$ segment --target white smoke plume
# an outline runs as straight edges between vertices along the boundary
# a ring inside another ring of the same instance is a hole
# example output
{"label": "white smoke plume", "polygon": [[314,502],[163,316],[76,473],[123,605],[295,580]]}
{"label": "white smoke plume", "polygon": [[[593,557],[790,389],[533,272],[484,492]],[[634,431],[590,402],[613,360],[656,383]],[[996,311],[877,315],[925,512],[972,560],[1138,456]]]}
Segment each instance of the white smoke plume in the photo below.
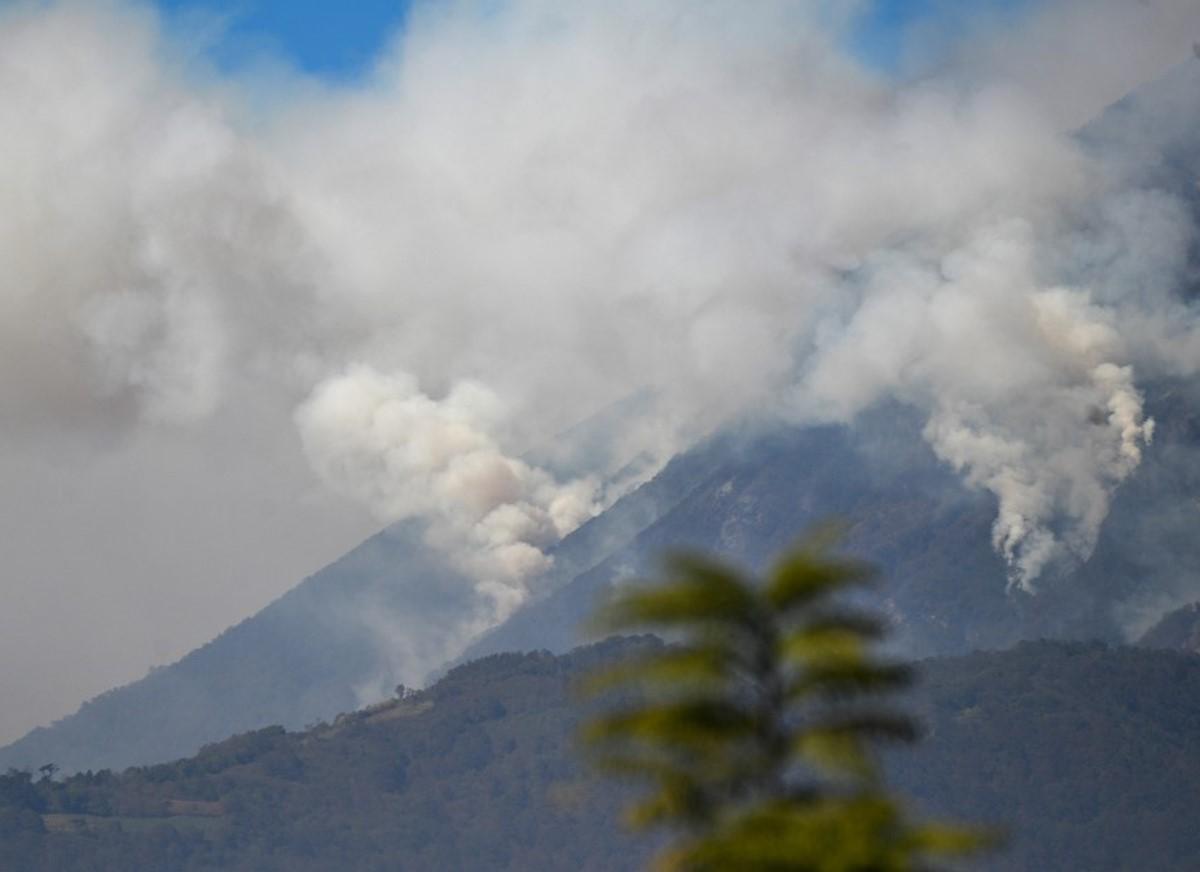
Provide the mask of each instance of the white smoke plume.
{"label": "white smoke plume", "polygon": [[1092,552],[1112,489],[1138,465],[1142,445],[1152,437],[1153,422],[1145,420],[1113,312],[1095,304],[1085,291],[1039,286],[1034,271],[1035,240],[1031,228],[1021,221],[979,228],[965,245],[926,265],[892,255],[867,269],[864,300],[834,341],[818,355],[801,393],[807,403],[821,402],[844,418],[886,390],[930,410],[925,435],[937,455],[962,473],[968,483],[989,489],[999,500],[993,543],[1011,565],[1013,581],[1028,589],[1050,561],[1084,559]]}
{"label": "white smoke plume", "polygon": [[[1196,312],[1177,287],[1195,232],[1180,196],[1143,183],[1129,168],[1145,141],[1081,146],[1059,104],[1099,106],[1175,62],[1198,82],[1188,40],[1200,31],[1200,7],[1174,0],[1136,4],[1150,27],[1121,33],[1132,67],[1104,59],[1105,45],[1030,49],[1018,29],[915,81],[882,78],[846,52],[840,26],[860,6],[786,0],[453,2],[418,5],[403,33],[365,82],[332,87],[286,77],[257,80],[216,73],[140,6],[113,0],[9,3],[0,15],[0,437],[33,445],[50,434],[117,435],[141,427],[176,427],[202,441],[212,422],[258,408],[258,441],[244,447],[266,458],[299,438],[319,478],[388,519],[416,518],[474,579],[497,619],[518,604],[551,545],[619,493],[611,480],[639,457],[649,470],[735,416],[774,415],[798,424],[853,416],[889,395],[921,409],[933,451],[998,502],[995,541],[1017,584],[1031,589],[1048,567],[1088,555],[1113,493],[1152,436],[1137,379],[1200,369]],[[530,448],[639,390],[656,399],[625,418],[604,461],[564,481],[532,459]],[[1119,4],[1061,1],[1034,22],[1106,32],[1129,17]],[[1053,90],[1020,74],[1040,68],[1057,77]],[[1074,70],[1105,70],[1095,91]]]}
{"label": "white smoke plume", "polygon": [[362,365],[318,385],[313,394],[297,411],[297,420],[309,458],[318,474],[333,487],[369,505],[386,522],[422,517],[430,523],[429,538],[454,558],[460,569],[481,580],[480,589],[494,605],[494,619],[502,619],[525,598],[524,581],[548,566],[544,550],[598,511],[596,481],[583,479],[561,484],[546,472],[504,454],[488,432],[504,414],[498,398],[482,385],[461,381],[437,402],[421,392],[412,376],[402,373],[386,376]]}

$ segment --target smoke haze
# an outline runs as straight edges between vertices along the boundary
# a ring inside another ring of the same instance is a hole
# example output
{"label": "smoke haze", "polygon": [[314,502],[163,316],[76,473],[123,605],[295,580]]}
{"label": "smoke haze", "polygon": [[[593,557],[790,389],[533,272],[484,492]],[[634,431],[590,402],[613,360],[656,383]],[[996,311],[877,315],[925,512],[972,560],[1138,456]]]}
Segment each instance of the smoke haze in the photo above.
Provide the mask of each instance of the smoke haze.
{"label": "smoke haze", "polygon": [[[760,416],[795,424],[852,419],[874,402],[894,397],[922,411],[928,444],[970,484],[996,496],[995,545],[1024,589],[1091,554],[1114,489],[1136,468],[1153,432],[1138,384],[1162,374],[1192,375],[1200,365],[1195,309],[1180,293],[1196,238],[1187,203],[1140,173],[1138,157],[1171,132],[1075,137],[1071,130],[1127,91],[1178,63],[1174,76],[1200,80],[1190,53],[1200,14],[1192,2],[1054,2],[993,27],[982,22],[947,53],[930,32],[905,78],[881,78],[843,48],[855,4],[584,0],[422,4],[366,81],[334,87],[276,70],[227,75],[206,67],[201,51],[134,3],[14,3],[0,11],[0,255],[0,440],[21,481],[4,510],[33,499],[47,518],[64,497],[120,493],[129,479],[162,481],[186,529],[224,530],[237,495],[268,488],[274,539],[260,507],[221,548],[230,565],[257,550],[278,553],[239,601],[213,605],[159,654],[173,657],[285,585],[379,523],[415,518],[475,586],[486,626],[514,610],[548,560],[544,550],[696,440],[734,418]],[[651,401],[627,405],[607,452],[564,474],[537,447],[596,412],[642,392]],[[5,529],[41,609],[12,613],[25,624],[76,588],[110,582],[37,568],[51,534]],[[201,563],[175,576],[145,565],[105,610],[120,612],[161,585],[227,597]],[[172,533],[159,518],[141,529],[169,543]],[[96,485],[97,465],[125,471]],[[145,460],[148,443],[171,462]],[[80,532],[81,554],[99,542]]]}

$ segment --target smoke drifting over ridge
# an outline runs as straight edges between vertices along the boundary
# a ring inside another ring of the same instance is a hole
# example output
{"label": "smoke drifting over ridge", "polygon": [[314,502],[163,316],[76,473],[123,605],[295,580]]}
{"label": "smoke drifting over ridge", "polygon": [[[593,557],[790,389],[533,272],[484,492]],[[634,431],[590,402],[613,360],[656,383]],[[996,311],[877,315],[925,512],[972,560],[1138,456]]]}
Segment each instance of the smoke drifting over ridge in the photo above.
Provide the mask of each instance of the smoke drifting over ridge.
{"label": "smoke drifting over ridge", "polygon": [[[1183,202],[1139,177],[1116,141],[1087,150],[1065,129],[1058,90],[1044,103],[999,43],[980,49],[981,61],[902,83],[882,80],[848,55],[820,3],[516,1],[500,4],[446,3],[421,7],[368,82],[353,86],[247,81],[206,72],[138,6],[96,2],[19,3],[0,12],[0,197],[0,253],[0,436],[16,445],[67,432],[110,440],[143,428],[204,428],[239,409],[290,407],[291,417],[263,414],[266,445],[299,439],[318,477],[390,521],[415,517],[475,580],[496,621],[518,604],[550,545],[621,492],[613,479],[637,461],[643,475],[733,417],[763,415],[798,424],[847,419],[886,396],[922,409],[933,451],[999,503],[994,538],[1017,584],[1031,589],[1048,568],[1089,555],[1114,488],[1136,467],[1154,428],[1143,412],[1137,379],[1200,368],[1196,311],[1178,293],[1195,233]],[[655,397],[619,426],[618,447],[604,464],[564,477],[539,464],[534,445],[638,390]],[[1141,77],[1154,57],[1185,57],[1200,16],[1189,2],[1140,4],[1153,29],[1127,38]],[[1053,21],[1124,21],[1120,3],[1062,4]],[[1070,108],[1096,107],[1138,81],[1108,82],[1094,94],[1072,78]],[[1045,53],[1053,70],[1095,67],[1085,45],[1076,57]]]}

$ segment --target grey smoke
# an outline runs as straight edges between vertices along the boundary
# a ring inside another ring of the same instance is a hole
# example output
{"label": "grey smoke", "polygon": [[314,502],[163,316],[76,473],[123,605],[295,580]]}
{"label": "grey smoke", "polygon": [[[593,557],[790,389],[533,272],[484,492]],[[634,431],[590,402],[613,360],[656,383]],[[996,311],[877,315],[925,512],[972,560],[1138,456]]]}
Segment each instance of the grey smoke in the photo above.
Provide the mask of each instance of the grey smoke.
{"label": "grey smoke", "polygon": [[[8,5],[0,14],[0,255],[0,435],[15,453],[54,443],[121,455],[146,438],[307,461],[318,479],[388,522],[416,517],[475,584],[478,601],[463,638],[515,609],[547,561],[546,548],[675,454],[736,416],[767,416],[794,423],[852,419],[876,401],[894,397],[922,411],[930,446],[970,484],[996,495],[995,546],[1012,565],[1012,582],[1033,590],[1047,568],[1088,556],[1114,490],[1133,471],[1153,433],[1138,384],[1146,374],[1195,374],[1200,358],[1195,310],[1177,291],[1195,229],[1181,199],[1136,174],[1137,154],[1168,134],[1081,142],[1072,126],[1189,52],[1200,10],[1179,1],[1137,4],[1144,27],[1127,30],[1128,4],[1057,2],[1002,34],[981,30],[970,51],[911,80],[885,80],[845,53],[838,28],[856,4],[762,3],[511,0],[485,15],[474,2],[423,4],[365,84],[323,88],[301,78],[248,81],[215,74],[139,5],[68,0]],[[539,462],[538,444],[634,394],[603,455],[566,476]],[[238,445],[220,445],[231,420],[249,435]],[[325,508],[304,517],[312,530],[328,520]],[[1117,43],[1129,64],[1113,63],[1105,52]]]}

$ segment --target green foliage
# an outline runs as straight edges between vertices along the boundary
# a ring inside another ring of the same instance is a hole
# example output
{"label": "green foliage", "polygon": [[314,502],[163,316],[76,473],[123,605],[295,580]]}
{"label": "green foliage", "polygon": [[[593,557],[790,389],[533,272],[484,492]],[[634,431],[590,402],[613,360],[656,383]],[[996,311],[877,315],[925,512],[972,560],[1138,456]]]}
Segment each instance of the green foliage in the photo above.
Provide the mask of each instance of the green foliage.
{"label": "green foliage", "polygon": [[605,630],[653,630],[676,640],[671,646],[642,653],[599,672],[589,682],[593,691],[613,695],[607,710],[586,724],[583,733],[601,769],[647,782],[650,790],[629,809],[628,820],[637,827],[664,825],[676,835],[671,847],[658,857],[657,868],[664,870],[791,870],[798,872],[899,872],[928,868],[929,859],[974,852],[986,841],[981,832],[955,826],[914,822],[884,786],[875,746],[884,741],[912,741],[918,735],[913,721],[888,707],[885,696],[910,684],[910,670],[878,658],[871,648],[884,632],[880,623],[846,604],[849,595],[872,577],[865,565],[828,556],[829,536],[809,540],[784,555],[763,580],[751,578],[721,562],[692,554],[670,558],[663,580],[621,589],[602,611],[597,624]]}
{"label": "green foliage", "polygon": [[[571,739],[584,712],[568,689],[600,664],[644,659],[648,653],[674,650],[648,637],[614,639],[558,658],[542,653],[494,656],[454,670],[428,690],[300,732],[261,731],[233,738],[185,761],[115,773],[103,771],[44,781],[26,771],[0,772],[0,871],[13,872],[438,872],[634,872],[661,846],[655,833],[620,833],[619,812],[633,797],[633,786],[587,775]],[[885,753],[887,780],[932,812],[1013,825],[1007,850],[971,860],[990,872],[1196,872],[1200,844],[1194,811],[1200,804],[1200,656],[1179,653],[1043,641],[1007,651],[920,662],[911,704],[927,728],[924,742],[896,745]],[[871,826],[890,827],[885,813]]]}

